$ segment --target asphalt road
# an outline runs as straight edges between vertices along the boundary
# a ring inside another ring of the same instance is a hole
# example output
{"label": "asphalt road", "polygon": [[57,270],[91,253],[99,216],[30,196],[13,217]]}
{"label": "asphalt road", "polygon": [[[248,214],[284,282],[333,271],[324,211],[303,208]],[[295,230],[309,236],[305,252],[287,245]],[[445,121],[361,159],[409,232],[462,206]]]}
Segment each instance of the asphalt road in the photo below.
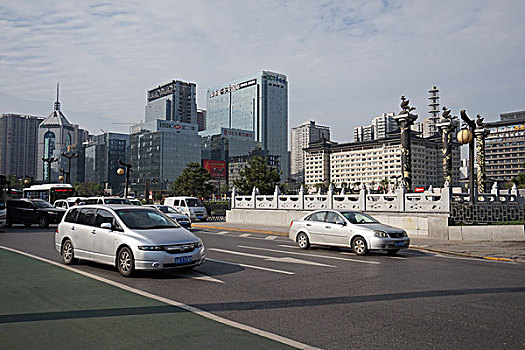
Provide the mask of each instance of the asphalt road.
{"label": "asphalt road", "polygon": [[[330,349],[373,348],[405,349],[438,348],[482,349],[487,348],[510,349],[525,348],[525,268],[523,264],[476,260],[407,250],[394,257],[379,253],[363,257],[355,256],[350,250],[340,249],[314,248],[307,251],[299,250],[293,242],[281,237],[215,230],[192,230],[203,239],[209,260],[193,272],[181,273],[142,273],[131,279],[122,278],[114,268],[82,261],[76,268],[167,298],[190,305],[228,319],[320,348]],[[53,247],[54,228],[43,230],[35,228],[13,227],[0,234],[0,244],[60,262],[60,257]]]}

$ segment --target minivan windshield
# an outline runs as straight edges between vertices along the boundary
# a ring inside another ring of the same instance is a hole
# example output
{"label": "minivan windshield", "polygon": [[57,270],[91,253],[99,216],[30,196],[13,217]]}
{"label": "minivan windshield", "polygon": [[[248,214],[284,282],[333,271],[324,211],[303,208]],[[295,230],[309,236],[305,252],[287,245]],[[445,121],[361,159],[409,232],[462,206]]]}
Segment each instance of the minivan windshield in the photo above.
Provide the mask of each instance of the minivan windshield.
{"label": "minivan windshield", "polygon": [[188,207],[202,207],[204,206],[200,200],[195,198],[189,198],[185,200],[187,201],[186,202]]}
{"label": "minivan windshield", "polygon": [[46,201],[33,201],[33,204],[38,208],[54,208],[51,204]]}
{"label": "minivan windshield", "polygon": [[176,228],[181,227],[162,213],[152,208],[148,209],[144,208],[145,209],[121,209],[115,210],[115,212],[128,228],[141,230],[156,229],[165,229]]}
{"label": "minivan windshield", "polygon": [[358,212],[341,212],[341,214],[353,224],[361,224],[378,223],[378,221],[372,217],[364,213]]}

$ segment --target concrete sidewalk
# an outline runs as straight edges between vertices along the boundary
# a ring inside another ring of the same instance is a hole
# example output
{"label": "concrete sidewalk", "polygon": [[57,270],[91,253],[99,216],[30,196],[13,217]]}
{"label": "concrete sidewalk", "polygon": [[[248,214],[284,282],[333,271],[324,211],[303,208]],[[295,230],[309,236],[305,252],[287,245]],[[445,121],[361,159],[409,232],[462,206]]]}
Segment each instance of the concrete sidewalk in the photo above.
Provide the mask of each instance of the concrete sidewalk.
{"label": "concrete sidewalk", "polygon": [[[416,237],[410,237],[411,241],[410,248],[466,257],[470,257],[484,259],[525,263],[525,241],[509,242],[475,241],[462,241],[438,240]],[[250,232],[258,234],[288,236],[288,227],[281,226],[236,224],[224,222],[203,222],[201,223],[193,223],[193,227],[204,228],[218,229],[234,231]]]}

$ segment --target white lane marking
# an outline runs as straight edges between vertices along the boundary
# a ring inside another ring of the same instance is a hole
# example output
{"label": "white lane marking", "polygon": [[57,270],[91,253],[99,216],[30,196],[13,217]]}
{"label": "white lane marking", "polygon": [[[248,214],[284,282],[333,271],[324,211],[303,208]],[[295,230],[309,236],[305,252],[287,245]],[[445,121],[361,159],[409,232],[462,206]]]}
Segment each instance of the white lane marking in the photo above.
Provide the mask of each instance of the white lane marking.
{"label": "white lane marking", "polygon": [[276,236],[268,236],[264,239],[269,240],[274,240],[278,237]]}
{"label": "white lane marking", "polygon": [[[254,247],[244,246],[239,245],[238,247],[241,248],[260,250],[284,253],[311,257],[317,257],[338,260],[349,261],[362,263],[373,264],[381,264],[380,262],[372,261],[360,260],[344,258],[331,256],[322,255],[310,254],[294,252],[290,252],[286,251],[269,249],[265,248]],[[341,254],[348,254],[350,253],[346,253],[342,252]],[[284,246],[286,247],[290,247],[292,246]],[[278,246],[282,246],[284,245],[280,245]]]}
{"label": "white lane marking", "polygon": [[286,271],[268,268],[253,265],[241,264],[243,263],[230,262],[221,260],[211,259],[207,258],[206,261],[210,261],[220,263],[231,265],[240,266],[248,268],[256,269],[266,271],[284,274],[290,275],[294,275],[296,273],[292,272]]}
{"label": "white lane marking", "polygon": [[407,258],[403,257],[395,256],[391,256],[388,258],[392,259],[405,260],[407,260]]}
{"label": "white lane marking", "polygon": [[228,231],[220,231],[222,232],[218,232],[215,234],[222,235],[227,234],[230,232]]}
{"label": "white lane marking", "polygon": [[314,262],[287,257],[274,257],[252,254],[226,250],[215,248],[207,248],[210,250],[224,253],[244,256],[265,259],[263,260],[277,262],[291,263],[311,265],[317,266],[330,267],[334,267],[336,266],[318,263]]}
{"label": "white lane marking", "polygon": [[239,237],[249,237],[251,234],[246,233],[244,234],[239,235]]}
{"label": "white lane marking", "polygon": [[117,282],[83,271],[40,257],[21,251],[3,246],[0,246],[0,248],[33,258],[70,271],[99,281],[130,292],[174,306],[199,315],[217,322],[236,328],[244,330],[249,332],[296,348],[313,350],[317,348],[287,338],[246,325],[217,316],[213,314],[185,304],[147,292],[139,290]]}
{"label": "white lane marking", "polygon": [[218,283],[226,283],[223,281],[204,274],[194,271],[188,274],[189,279],[190,278],[193,279],[206,281]]}

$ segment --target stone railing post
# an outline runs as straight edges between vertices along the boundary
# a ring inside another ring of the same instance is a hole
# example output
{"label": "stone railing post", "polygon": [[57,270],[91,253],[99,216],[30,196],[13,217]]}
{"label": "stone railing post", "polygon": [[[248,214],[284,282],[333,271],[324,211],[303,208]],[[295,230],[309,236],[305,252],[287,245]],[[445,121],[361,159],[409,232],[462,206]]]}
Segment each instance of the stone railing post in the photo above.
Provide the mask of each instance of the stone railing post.
{"label": "stone railing post", "polygon": [[252,191],[252,208],[255,209],[256,209],[256,198],[258,190],[254,185],[254,187]]}
{"label": "stone railing post", "polygon": [[275,186],[273,205],[274,210],[275,209],[279,209],[279,199],[280,191],[278,185]]}
{"label": "stone railing post", "polygon": [[233,187],[231,197],[231,209],[235,209],[236,207],[236,200],[237,192],[236,187]]}
{"label": "stone railing post", "polygon": [[366,200],[367,190],[364,184],[363,184],[360,189],[359,194],[359,209],[362,211],[366,211]]}
{"label": "stone railing post", "polygon": [[499,197],[499,191],[497,182],[494,182],[492,187],[491,190],[491,194],[493,195],[497,195],[495,196]]}
{"label": "stone railing post", "polygon": [[333,184],[330,184],[327,193],[327,208],[329,209],[333,209],[333,199],[334,191]]}
{"label": "stone railing post", "polygon": [[447,181],[445,181],[443,189],[441,191],[441,195],[442,201],[446,204],[444,204],[446,207],[448,211],[448,213],[451,213],[451,204],[452,192],[452,188],[450,187],[450,183]]}
{"label": "stone railing post", "polygon": [[407,188],[406,188],[404,183],[402,182],[400,186],[396,189],[395,193],[399,204],[399,211],[404,212],[405,210],[405,195],[407,192]]}
{"label": "stone railing post", "polygon": [[298,197],[299,205],[299,209],[304,210],[304,195],[305,197],[304,188],[302,184],[299,191],[299,199]]}

